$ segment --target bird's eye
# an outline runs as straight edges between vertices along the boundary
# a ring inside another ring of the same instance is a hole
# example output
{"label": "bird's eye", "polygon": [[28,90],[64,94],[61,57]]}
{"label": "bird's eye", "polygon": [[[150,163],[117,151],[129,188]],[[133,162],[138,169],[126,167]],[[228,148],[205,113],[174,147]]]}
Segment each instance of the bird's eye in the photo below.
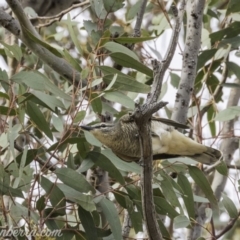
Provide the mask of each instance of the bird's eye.
{"label": "bird's eye", "polygon": [[106,124],[101,124],[101,128],[105,128],[106,126]]}

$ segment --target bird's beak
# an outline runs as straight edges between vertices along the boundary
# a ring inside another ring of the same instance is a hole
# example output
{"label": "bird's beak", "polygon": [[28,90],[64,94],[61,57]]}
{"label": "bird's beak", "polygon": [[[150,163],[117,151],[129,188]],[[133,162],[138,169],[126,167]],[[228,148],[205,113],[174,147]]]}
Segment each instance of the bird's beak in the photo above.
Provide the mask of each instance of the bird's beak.
{"label": "bird's beak", "polygon": [[83,126],[79,126],[84,130],[90,131],[94,129],[94,128],[90,126],[86,126],[82,125]]}

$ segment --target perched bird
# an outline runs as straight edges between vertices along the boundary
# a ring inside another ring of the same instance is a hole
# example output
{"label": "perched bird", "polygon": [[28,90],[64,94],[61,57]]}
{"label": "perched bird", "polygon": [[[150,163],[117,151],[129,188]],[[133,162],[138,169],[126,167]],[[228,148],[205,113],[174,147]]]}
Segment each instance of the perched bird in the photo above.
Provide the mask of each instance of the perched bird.
{"label": "perched bird", "polygon": [[[184,128],[186,126],[168,119],[156,118],[152,117],[150,120],[151,124],[152,147],[153,153],[153,159],[165,159],[175,157],[184,156],[189,157],[203,164],[212,164],[221,158],[221,152],[215,149],[198,143],[176,130],[175,127]],[[120,118],[118,122],[114,123],[101,123],[90,126],[81,126],[82,129],[90,131],[102,144],[112,149],[113,152],[124,161],[139,161],[141,157],[140,146],[138,136],[138,130],[134,120],[127,114]]]}

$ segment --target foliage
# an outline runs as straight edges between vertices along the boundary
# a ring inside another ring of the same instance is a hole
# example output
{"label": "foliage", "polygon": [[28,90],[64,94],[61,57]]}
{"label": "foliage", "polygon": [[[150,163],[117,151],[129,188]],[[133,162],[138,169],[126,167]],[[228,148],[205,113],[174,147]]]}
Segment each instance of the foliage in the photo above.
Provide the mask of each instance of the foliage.
{"label": "foliage", "polygon": [[[149,92],[152,81],[151,57],[160,56],[161,48],[152,46],[169,30],[172,13],[157,1],[150,1],[147,6],[142,34],[139,38],[132,37],[133,24],[140,5],[121,0],[115,1],[93,0],[90,6],[72,11],[70,15],[49,26],[43,24],[39,30],[42,41],[29,34],[30,39],[45,47],[56,56],[66,60],[74,69],[81,73],[81,78],[87,80],[87,86],[73,80],[74,85],[63,76],[53,70],[34,54],[23,44],[11,44],[1,41],[1,55],[6,63],[10,59],[16,63],[14,73],[10,75],[0,67],[1,131],[0,140],[1,153],[0,178],[0,187],[2,207],[1,227],[21,226],[26,233],[35,227],[39,233],[44,229],[51,231],[60,229],[62,236],[56,239],[103,239],[122,239],[123,210],[127,211],[131,220],[133,231],[131,237],[142,230],[143,219],[139,181],[140,166],[136,163],[123,162],[108,149],[104,149],[101,144],[88,132],[81,131],[78,125],[102,121],[103,115],[112,115],[117,119],[125,113],[134,109],[134,102],[137,97]],[[194,129],[198,125],[197,135],[203,141],[206,131],[212,142],[218,141],[221,130],[219,122],[231,120],[240,115],[240,110],[238,106],[229,107],[222,111],[219,104],[226,101],[223,95],[228,88],[239,88],[240,84],[228,80],[240,76],[240,65],[232,59],[234,55],[238,58],[240,18],[240,8],[237,0],[223,1],[207,1],[205,6],[201,53],[198,58],[197,75],[194,87],[194,93],[189,112],[189,121]],[[155,204],[157,213],[168,217],[172,223],[169,228],[159,223],[161,231],[166,239],[172,238],[172,228],[176,229],[193,228],[196,221],[194,204],[208,203],[209,217],[218,223],[215,230],[221,230],[227,223],[218,221],[219,214],[224,213],[233,219],[238,218],[239,212],[233,199],[224,194],[222,200],[218,202],[212,191],[208,174],[194,166],[189,166],[195,163],[186,157],[180,159],[166,160],[156,165],[153,182]],[[100,168],[107,172],[111,180],[106,192],[100,192],[97,178],[91,182],[87,175],[88,170]],[[171,87],[179,88],[180,65],[170,69],[167,74],[161,97],[171,94]],[[223,175],[228,175],[227,166],[223,164],[216,169]],[[200,189],[197,195],[191,187],[193,180]],[[171,116],[171,107],[167,106],[162,113]],[[169,172],[178,172],[177,180],[170,177]],[[211,228],[209,223],[202,228]],[[131,43],[136,47],[132,51]],[[212,27],[213,20],[217,25]],[[205,123],[204,128],[198,127]],[[203,237],[208,235],[206,230]],[[236,197],[239,189],[235,193]]]}

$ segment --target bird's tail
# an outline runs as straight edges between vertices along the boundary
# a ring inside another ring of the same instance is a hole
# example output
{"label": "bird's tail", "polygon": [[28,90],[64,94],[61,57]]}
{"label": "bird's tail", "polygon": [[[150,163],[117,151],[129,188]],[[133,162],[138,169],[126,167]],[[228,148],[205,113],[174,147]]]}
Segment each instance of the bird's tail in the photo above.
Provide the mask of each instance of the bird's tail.
{"label": "bird's tail", "polygon": [[216,149],[210,147],[206,147],[206,151],[202,153],[193,155],[192,156],[188,156],[199,162],[205,164],[209,165],[214,163],[218,161],[221,157],[222,155],[220,151]]}

